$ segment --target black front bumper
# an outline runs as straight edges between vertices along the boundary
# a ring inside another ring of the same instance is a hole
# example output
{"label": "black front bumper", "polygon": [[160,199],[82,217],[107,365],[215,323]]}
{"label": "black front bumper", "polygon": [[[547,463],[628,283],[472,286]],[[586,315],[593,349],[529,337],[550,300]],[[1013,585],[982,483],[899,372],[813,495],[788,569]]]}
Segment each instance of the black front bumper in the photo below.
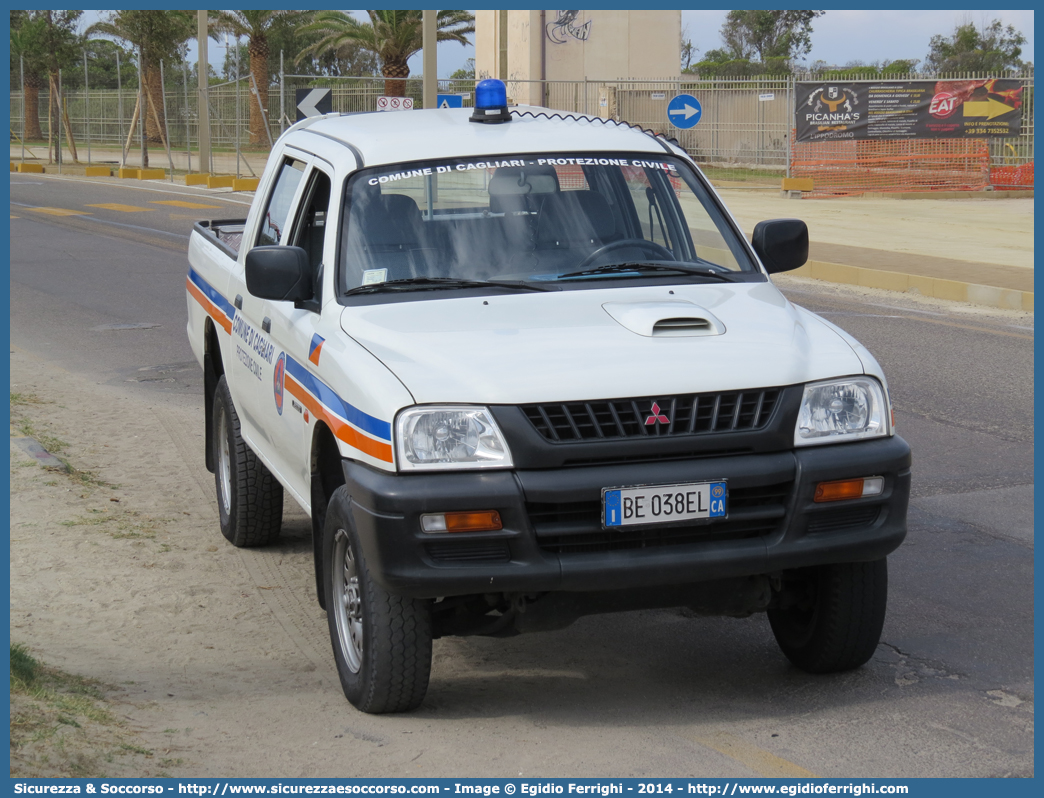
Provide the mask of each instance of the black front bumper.
{"label": "black front bumper", "polygon": [[[388,592],[419,598],[495,593],[612,590],[684,584],[765,573],[826,563],[877,560],[895,550],[905,537],[911,473],[910,447],[898,436],[888,439],[822,446],[783,452],[534,470],[481,471],[403,475],[379,471],[352,461],[344,461],[345,478],[352,501],[352,515],[370,570]],[[601,489],[608,487],[704,482],[727,479],[730,511],[727,520],[672,527],[602,529]],[[458,510],[498,510],[505,529],[487,533],[427,534],[421,530],[420,515]],[[880,496],[819,504],[812,502],[818,482],[881,475],[886,483]]]}

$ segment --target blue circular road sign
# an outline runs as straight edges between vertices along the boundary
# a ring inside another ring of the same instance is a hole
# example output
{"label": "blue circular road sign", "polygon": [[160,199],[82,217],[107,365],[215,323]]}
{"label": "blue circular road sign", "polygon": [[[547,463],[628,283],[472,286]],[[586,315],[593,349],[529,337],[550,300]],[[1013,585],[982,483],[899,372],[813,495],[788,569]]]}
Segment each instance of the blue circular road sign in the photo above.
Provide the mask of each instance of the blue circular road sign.
{"label": "blue circular road sign", "polygon": [[702,110],[700,103],[694,96],[687,94],[679,94],[670,101],[667,111],[668,121],[676,127],[682,129],[688,129],[693,127],[701,120]]}

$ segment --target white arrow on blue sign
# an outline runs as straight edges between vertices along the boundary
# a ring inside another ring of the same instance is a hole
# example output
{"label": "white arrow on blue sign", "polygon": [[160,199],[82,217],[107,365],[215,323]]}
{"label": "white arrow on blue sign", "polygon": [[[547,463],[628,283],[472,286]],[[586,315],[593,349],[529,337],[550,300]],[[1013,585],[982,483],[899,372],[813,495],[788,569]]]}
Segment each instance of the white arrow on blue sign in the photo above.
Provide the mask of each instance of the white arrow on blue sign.
{"label": "white arrow on blue sign", "polygon": [[679,94],[670,101],[667,111],[668,121],[676,127],[682,129],[688,129],[693,127],[700,121],[702,114],[702,108],[699,102],[694,96],[687,94]]}

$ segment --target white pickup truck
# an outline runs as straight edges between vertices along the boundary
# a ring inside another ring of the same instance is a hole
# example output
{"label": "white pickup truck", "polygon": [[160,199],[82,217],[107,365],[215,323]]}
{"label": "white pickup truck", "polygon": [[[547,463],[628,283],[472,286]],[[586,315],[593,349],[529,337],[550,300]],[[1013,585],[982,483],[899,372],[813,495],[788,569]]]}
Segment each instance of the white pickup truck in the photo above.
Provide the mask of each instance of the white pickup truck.
{"label": "white pickup truck", "polygon": [[764,611],[783,653],[798,667],[817,674],[855,668],[869,660],[879,641],[886,608],[886,557],[904,540],[911,475],[909,446],[895,434],[885,375],[872,355],[848,334],[783,297],[768,275],[800,266],[807,258],[808,229],[793,218],[759,223],[750,244],[692,160],[670,140],[623,124],[532,108],[507,108],[501,88],[486,84],[481,108],[323,116],[295,124],[276,142],[246,220],[200,222],[189,244],[188,337],[205,374],[208,467],[215,475],[222,533],[235,546],[261,546],[277,540],[285,491],[311,515],[316,584],[345,695],[360,710],[375,713],[415,709],[428,689],[433,638],[450,635],[505,635],[561,628],[582,615],[642,608],[687,607],[700,614],[742,616]]}

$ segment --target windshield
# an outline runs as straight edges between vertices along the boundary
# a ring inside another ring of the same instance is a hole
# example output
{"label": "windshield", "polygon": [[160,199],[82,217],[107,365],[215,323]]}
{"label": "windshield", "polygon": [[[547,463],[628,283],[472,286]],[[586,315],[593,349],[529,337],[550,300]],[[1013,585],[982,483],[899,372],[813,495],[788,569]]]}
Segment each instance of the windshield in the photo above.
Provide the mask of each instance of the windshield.
{"label": "windshield", "polygon": [[653,155],[526,155],[479,159],[461,159],[373,168],[356,173],[347,183],[345,202],[346,229],[341,238],[341,291],[356,293],[401,290],[440,290],[473,286],[478,281],[518,288],[578,287],[578,283],[642,279],[666,279],[694,281],[752,279],[760,276],[738,238],[705,187],[681,160]]}

